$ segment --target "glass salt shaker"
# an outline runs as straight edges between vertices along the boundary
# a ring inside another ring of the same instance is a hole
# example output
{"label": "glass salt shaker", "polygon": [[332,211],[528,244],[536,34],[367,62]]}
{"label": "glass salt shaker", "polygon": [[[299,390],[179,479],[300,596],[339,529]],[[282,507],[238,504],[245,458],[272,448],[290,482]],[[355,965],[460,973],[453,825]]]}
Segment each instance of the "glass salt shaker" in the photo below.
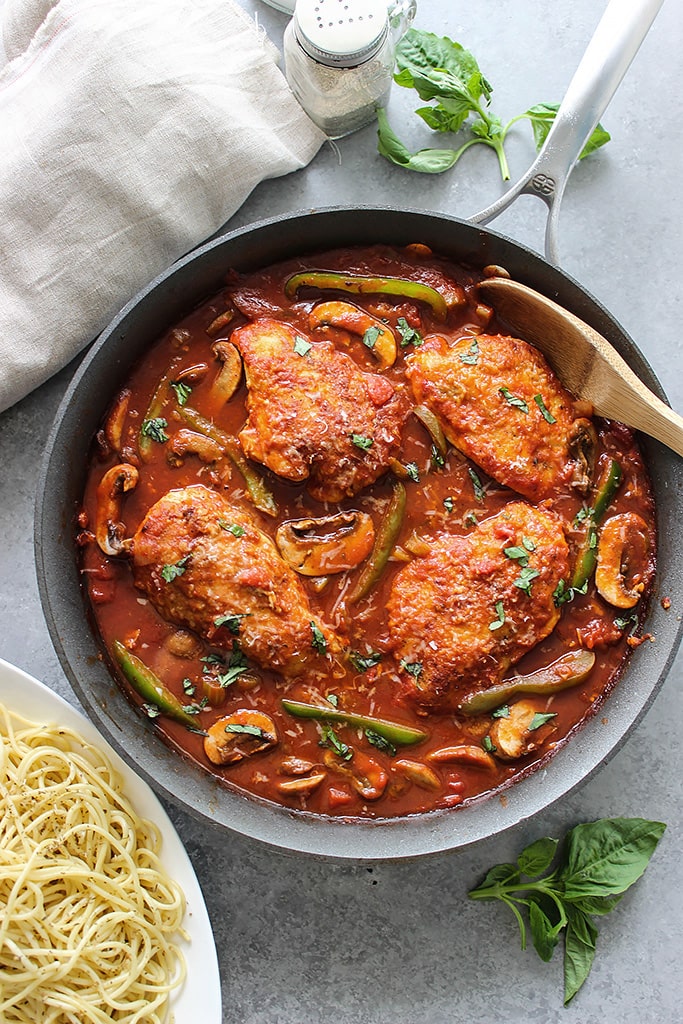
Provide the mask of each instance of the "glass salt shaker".
{"label": "glass salt shaker", "polygon": [[311,119],[331,138],[340,138],[375,120],[377,108],[386,105],[392,84],[396,44],[412,21],[416,10],[416,0],[394,0],[387,9],[386,0],[296,0],[294,15],[286,28],[283,42],[286,77],[294,94]]}

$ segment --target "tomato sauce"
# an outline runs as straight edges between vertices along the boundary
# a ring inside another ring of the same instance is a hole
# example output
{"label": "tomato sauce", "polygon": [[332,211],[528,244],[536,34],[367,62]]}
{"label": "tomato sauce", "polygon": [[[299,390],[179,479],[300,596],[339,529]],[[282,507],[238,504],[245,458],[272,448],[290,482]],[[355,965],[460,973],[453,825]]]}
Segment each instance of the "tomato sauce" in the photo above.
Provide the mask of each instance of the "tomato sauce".
{"label": "tomato sauce", "polygon": [[[105,414],[103,428],[94,441],[77,538],[84,587],[105,655],[128,699],[141,711],[179,757],[191,759],[226,786],[308,813],[359,818],[386,818],[457,806],[496,791],[542,764],[600,705],[617,680],[641,628],[648,590],[632,610],[614,609],[597,593],[594,581],[562,605],[558,626],[506,674],[528,673],[579,647],[594,651],[596,663],[585,682],[551,695],[526,695],[540,714],[552,716],[535,733],[533,749],[511,762],[497,757],[488,738],[492,714],[429,713],[409,700],[392,654],[386,606],[394,576],[413,556],[410,545],[446,534],[464,534],[520,497],[490,478],[451,446],[441,460],[424,425],[412,414],[406,420],[397,465],[416,467],[403,482],[407,492],[407,510],[389,562],[368,596],[349,607],[345,601],[364,565],[323,579],[302,577],[313,613],[339,633],[356,657],[341,659],[293,680],[256,665],[236,674],[227,687],[216,686],[216,672],[225,670],[231,654],[195,637],[179,655],[178,625],[164,620],[135,586],[129,558],[104,554],[94,539],[98,485],[107,469],[123,461],[138,467],[138,485],[121,498],[121,519],[130,538],[150,507],[167,491],[199,483],[219,491],[236,507],[255,511],[240,473],[226,458],[204,463],[194,455],[169,460],[168,442],[153,440],[147,462],[139,458],[139,432],[161,379],[183,377],[192,382],[187,404],[232,437],[237,437],[247,417],[244,379],[229,402],[218,400],[211,386],[219,367],[210,348],[252,317],[265,315],[289,322],[307,339],[328,338],[367,372],[380,372],[409,396],[404,360],[415,342],[401,346],[398,319],[427,335],[436,330],[451,338],[508,332],[476,295],[482,272],[447,262],[419,248],[400,251],[378,246],[366,250],[349,249],[284,263],[244,277],[231,271],[224,288],[151,343],[145,359],[132,369],[123,394]],[[296,271],[319,267],[375,276],[409,277],[439,289],[447,279],[462,291],[463,301],[449,310],[446,326],[422,301],[373,293],[341,296],[390,325],[400,341],[394,365],[379,370],[376,357],[360,338],[334,326],[311,333],[308,315],[318,301],[336,294],[305,287],[286,299],[283,284]],[[239,708],[261,710],[275,722],[278,740],[273,747],[223,767],[212,764],[204,752],[204,737],[156,711],[126,682],[110,654],[117,640],[144,662],[183,705],[200,705],[194,718],[200,731]],[[655,543],[652,493],[643,461],[631,431],[619,424],[596,420],[598,469],[610,458],[619,462],[623,478],[606,515],[635,512],[647,522],[650,540],[648,579],[652,576]],[[279,523],[350,509],[370,514],[377,530],[396,481],[391,471],[356,496],[331,505],[312,500],[305,484],[292,484],[252,462],[278,504],[278,517],[257,514],[261,531],[274,538]],[[420,729],[428,738],[393,750],[375,742],[358,726],[297,718],[283,708],[283,698],[379,718]],[[562,521],[573,558],[586,534],[585,500],[573,492],[552,502]],[[162,388],[160,411],[168,438],[184,426],[176,389]],[[438,752],[455,747],[472,748],[455,760],[443,759]],[[206,365],[209,371],[182,373]]]}

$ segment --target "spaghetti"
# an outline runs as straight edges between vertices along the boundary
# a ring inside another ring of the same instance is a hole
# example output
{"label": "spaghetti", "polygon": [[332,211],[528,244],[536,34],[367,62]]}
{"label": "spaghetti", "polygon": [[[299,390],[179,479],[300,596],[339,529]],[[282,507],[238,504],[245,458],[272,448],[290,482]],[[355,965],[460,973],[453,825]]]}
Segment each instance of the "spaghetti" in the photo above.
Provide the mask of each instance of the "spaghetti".
{"label": "spaghetti", "polygon": [[158,857],[162,837],[154,824],[138,817],[123,793],[120,779],[105,755],[69,728],[32,724],[0,706],[0,1020],[9,1024],[161,1024],[169,1019],[170,993],[184,981],[186,963],[175,941],[182,931],[186,900],[178,884],[166,875]]}

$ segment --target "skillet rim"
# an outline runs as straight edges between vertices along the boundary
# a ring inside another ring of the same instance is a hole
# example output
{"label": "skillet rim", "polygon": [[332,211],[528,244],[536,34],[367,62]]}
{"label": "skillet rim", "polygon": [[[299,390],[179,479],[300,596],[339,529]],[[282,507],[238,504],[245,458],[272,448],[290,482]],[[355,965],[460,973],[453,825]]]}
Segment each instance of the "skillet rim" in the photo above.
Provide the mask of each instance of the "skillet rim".
{"label": "skillet rim", "polygon": [[[631,653],[620,680],[600,707],[608,723],[594,712],[548,762],[499,794],[454,809],[417,816],[371,821],[347,821],[294,812],[223,787],[166,746],[150,724],[135,713],[106,668],[82,598],[72,534],[82,463],[94,432],[84,427],[99,421],[103,407],[92,384],[106,382],[108,398],[144,349],[143,337],[156,339],[161,332],[156,311],[160,302],[179,308],[165,317],[164,326],[173,322],[191,305],[186,297],[194,269],[205,271],[221,258],[221,279],[194,292],[193,303],[218,289],[229,266],[250,269],[271,264],[292,255],[355,244],[425,242],[441,254],[480,266],[492,263],[507,265],[514,276],[571,309],[608,338],[646,384],[666,401],[664,390],[641,351],[601,303],[569,275],[508,236],[449,215],[412,209],[360,205],[324,207],[266,218],[211,239],[157,276],[126,304],[89,349],[66,390],[49,435],[38,481],[34,527],[36,566],[40,597],[52,642],[66,676],[91,720],[127,763],[156,790],[195,817],[215,827],[231,830],[284,850],[348,860],[398,860],[459,849],[514,827],[586,783],[619,749],[647,711],[666,678],[683,634],[683,623],[662,609],[656,595],[664,592],[683,605],[683,551],[668,543],[666,531],[659,529],[658,576],[645,625],[666,638],[656,645],[644,644]],[[659,526],[670,506],[683,512],[683,463],[655,441],[640,438],[655,491]],[[127,351],[128,336],[139,335],[135,353]],[[151,312],[157,325],[151,334],[144,327]],[[243,253],[236,259],[222,259],[224,249]],[[454,229],[456,247],[443,243]],[[328,225],[336,229],[334,237],[323,237]],[[262,257],[264,238],[271,254]],[[660,479],[650,467],[665,469]]]}

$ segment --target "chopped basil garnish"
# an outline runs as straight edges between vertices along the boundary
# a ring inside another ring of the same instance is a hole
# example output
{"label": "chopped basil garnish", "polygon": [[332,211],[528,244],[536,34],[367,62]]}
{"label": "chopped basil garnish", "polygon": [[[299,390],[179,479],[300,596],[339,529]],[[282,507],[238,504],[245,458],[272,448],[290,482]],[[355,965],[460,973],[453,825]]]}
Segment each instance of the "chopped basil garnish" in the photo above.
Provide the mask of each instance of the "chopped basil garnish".
{"label": "chopped basil garnish", "polygon": [[551,720],[556,717],[556,713],[543,713],[537,712],[534,716],[527,728],[527,732],[535,731]]}
{"label": "chopped basil garnish", "polygon": [[450,496],[443,499],[443,504],[445,508],[448,513],[452,513],[454,509],[454,499]]}
{"label": "chopped basil garnish", "polygon": [[414,328],[410,326],[404,317],[400,317],[397,321],[397,328],[401,336],[400,347],[406,347],[411,344],[418,348],[423,344],[423,339],[419,332]]}
{"label": "chopped basil garnish", "polygon": [[320,746],[327,747],[331,749],[340,757],[345,760],[350,760],[353,756],[353,751],[347,744],[340,740],[332,726],[325,722],[320,723],[321,738],[319,742]]}
{"label": "chopped basil garnish", "polygon": [[508,718],[510,715],[510,709],[508,705],[503,705],[492,712],[492,718]]}
{"label": "chopped basil garnish", "polygon": [[362,341],[365,346],[372,350],[375,346],[381,330],[376,326],[371,326],[363,333]]}
{"label": "chopped basil garnish", "polygon": [[195,702],[183,705],[183,710],[188,714],[193,715],[197,715],[207,707],[209,702],[207,697],[203,697],[199,703]]}
{"label": "chopped basil garnish", "polygon": [[218,519],[219,526],[227,532],[238,538],[244,536],[246,532],[245,528],[239,524],[235,523],[230,523],[223,519]]}
{"label": "chopped basil garnish", "polygon": [[491,754],[496,752],[497,748],[491,739],[490,735],[486,735],[482,741],[482,747],[486,752]]}
{"label": "chopped basil garnish", "polygon": [[297,334],[295,337],[294,346],[294,352],[298,355],[304,357],[309,353],[312,347],[311,343],[301,336]]}
{"label": "chopped basil garnish", "polygon": [[462,353],[459,357],[462,363],[468,365],[476,365],[478,361],[479,348],[477,340],[475,338],[470,345],[467,353]]}
{"label": "chopped basil garnish", "polygon": [[489,630],[494,631],[500,628],[505,623],[506,619],[503,603],[501,600],[495,602],[495,608],[497,616],[497,619],[493,621],[489,624]]}
{"label": "chopped basil garnish", "polygon": [[517,546],[512,546],[504,549],[504,553],[509,559],[518,561],[522,567],[528,565],[529,553],[525,547]]}
{"label": "chopped basil garnish", "polygon": [[184,382],[179,381],[177,382],[172,382],[171,387],[175,392],[177,401],[180,406],[185,406],[192,392],[192,388]]}
{"label": "chopped basil garnish", "polygon": [[324,655],[327,653],[327,642],[323,633],[314,621],[310,620],[310,625],[312,637],[311,644],[317,653]]}
{"label": "chopped basil garnish", "polygon": [[479,502],[484,502],[485,498],[485,494],[483,486],[479,477],[475,470],[471,466],[467,468],[472,483],[475,499]]}
{"label": "chopped basil garnish", "polygon": [[388,740],[370,728],[365,727],[364,733],[365,731],[365,736],[369,743],[379,750],[393,756],[397,753],[397,748]]}
{"label": "chopped basil garnish", "polygon": [[529,410],[525,400],[511,393],[507,387],[500,387],[498,390],[507,403],[527,415]]}
{"label": "chopped basil garnish", "polygon": [[545,404],[540,393],[534,396],[534,400],[541,412],[544,418],[548,423],[553,424],[556,422],[556,418],[550,413]]}
{"label": "chopped basil garnish", "polygon": [[165,582],[169,583],[184,574],[188,566],[191,556],[188,554],[179,560],[177,563],[164,565],[161,570],[161,575]]}
{"label": "chopped basil garnish", "polygon": [[407,472],[409,478],[415,482],[419,482],[419,478],[420,479],[418,466],[415,462],[411,462],[406,464],[405,468]]}
{"label": "chopped basil garnish", "polygon": [[333,693],[330,693],[325,696],[325,699],[335,708],[337,708],[339,703],[339,699],[337,695]]}
{"label": "chopped basil garnish", "polygon": [[214,621],[214,625],[218,628],[225,626],[229,631],[231,633],[236,636],[239,634],[241,620],[250,613],[231,613],[215,618]]}
{"label": "chopped basil garnish", "polygon": [[183,678],[182,685],[184,693],[189,696],[194,696],[196,691],[196,687],[192,680],[188,678]]}
{"label": "chopped basil garnish", "polygon": [[141,435],[148,437],[157,442],[162,443],[168,441],[169,437],[165,430],[168,425],[168,421],[162,417],[156,417],[156,418],[144,420],[141,427]]}
{"label": "chopped basil garnish", "polygon": [[228,733],[243,734],[263,739],[267,739],[267,735],[261,727],[250,725],[245,725],[238,723],[229,723],[225,727],[225,732]]}
{"label": "chopped basil garnish", "polygon": [[[238,641],[234,640],[232,653],[228,661],[220,654],[211,654],[201,659],[204,664],[203,671],[212,675],[221,687],[226,688],[233,684],[238,677],[248,670],[248,665],[245,657],[240,649]],[[212,667],[216,669],[216,673],[212,673]]]}
{"label": "chopped basil garnish", "polygon": [[417,680],[421,675],[423,671],[423,667],[422,663],[418,661],[412,662],[407,662],[404,658],[400,663],[401,668]]}
{"label": "chopped basil garnish", "polygon": [[525,565],[521,570],[519,577],[513,581],[513,584],[529,596],[531,596],[531,582],[540,575],[539,571]]}
{"label": "chopped basil garnish", "polygon": [[582,586],[578,588],[571,587],[566,583],[564,579],[560,579],[553,593],[553,599],[556,606],[558,607],[565,603],[573,601],[577,595],[586,595],[588,587],[588,580],[586,580]]}
{"label": "chopped basil garnish", "polygon": [[435,444],[432,444],[431,449],[431,460],[432,464],[435,468],[440,469],[444,467],[445,463],[445,457],[437,447]]}
{"label": "chopped basil garnish", "polygon": [[478,524],[478,519],[476,514],[473,510],[469,510],[465,515],[463,521],[463,525],[467,526],[476,527]]}
{"label": "chopped basil garnish", "polygon": [[371,651],[365,654],[355,651],[350,651],[348,656],[351,663],[357,672],[365,672],[379,663],[382,656],[380,652]]}
{"label": "chopped basil garnish", "polygon": [[593,517],[594,513],[594,509],[584,505],[577,513],[572,524],[576,527],[588,519]]}
{"label": "chopped basil garnish", "polygon": [[368,451],[372,446],[374,442],[372,438],[361,435],[355,434],[351,434],[351,440],[354,445],[364,451]]}
{"label": "chopped basil garnish", "polygon": [[141,707],[147,717],[151,719],[154,719],[160,716],[161,712],[160,708],[155,705],[147,703],[143,703]]}

